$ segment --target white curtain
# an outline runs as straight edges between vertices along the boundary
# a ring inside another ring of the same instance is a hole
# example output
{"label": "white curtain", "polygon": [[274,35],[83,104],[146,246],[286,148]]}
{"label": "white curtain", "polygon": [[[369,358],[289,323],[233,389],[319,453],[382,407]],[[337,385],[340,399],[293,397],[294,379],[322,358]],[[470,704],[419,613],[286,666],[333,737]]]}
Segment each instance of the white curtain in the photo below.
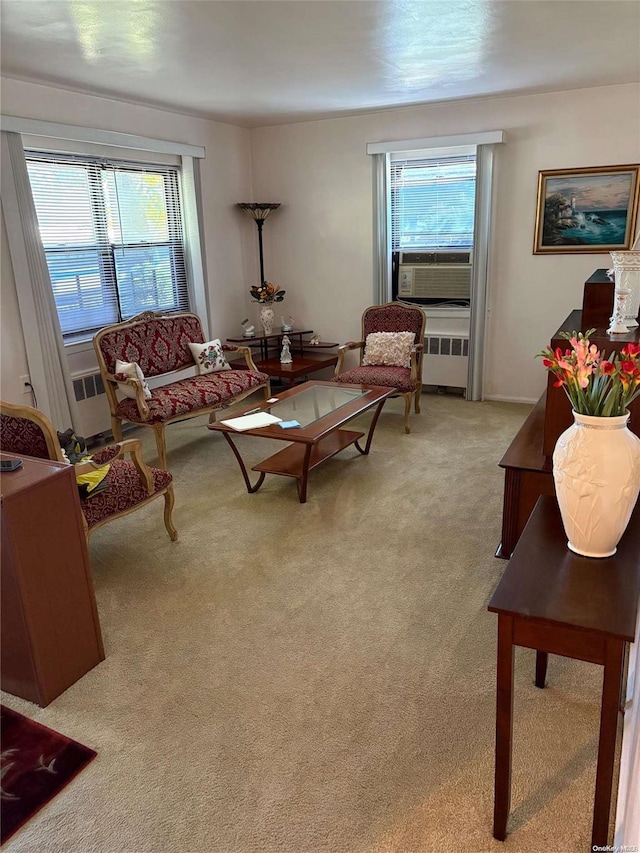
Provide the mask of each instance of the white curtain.
{"label": "white curtain", "polygon": [[476,192],[473,258],[471,290],[468,375],[467,381],[466,400],[479,401],[483,399],[483,385],[488,276],[489,248],[491,244],[491,230],[494,160],[495,144],[485,144],[477,146],[476,157]]}
{"label": "white curtain", "polygon": [[31,383],[37,399],[38,408],[48,416],[58,430],[64,430],[78,423],[75,399],[48,270],[29,181],[22,142],[20,134],[3,131],[1,135],[1,189],[2,203],[17,293]]}
{"label": "white curtain", "polygon": [[390,159],[389,154],[383,153],[372,154],[373,166],[373,201],[374,223],[374,269],[373,300],[374,304],[382,304],[391,300],[391,272],[390,225],[391,210],[390,199]]}

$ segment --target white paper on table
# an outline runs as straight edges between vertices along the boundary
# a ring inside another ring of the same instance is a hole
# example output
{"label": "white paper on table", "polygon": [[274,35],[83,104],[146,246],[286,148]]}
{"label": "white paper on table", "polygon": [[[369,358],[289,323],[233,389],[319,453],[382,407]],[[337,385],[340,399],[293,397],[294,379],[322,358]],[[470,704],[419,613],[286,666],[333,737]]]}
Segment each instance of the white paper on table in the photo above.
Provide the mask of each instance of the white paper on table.
{"label": "white paper on table", "polygon": [[246,415],[226,420],[222,420],[219,422],[237,431],[243,431],[265,427],[273,424],[280,423],[281,419],[267,412],[259,412],[254,414]]}

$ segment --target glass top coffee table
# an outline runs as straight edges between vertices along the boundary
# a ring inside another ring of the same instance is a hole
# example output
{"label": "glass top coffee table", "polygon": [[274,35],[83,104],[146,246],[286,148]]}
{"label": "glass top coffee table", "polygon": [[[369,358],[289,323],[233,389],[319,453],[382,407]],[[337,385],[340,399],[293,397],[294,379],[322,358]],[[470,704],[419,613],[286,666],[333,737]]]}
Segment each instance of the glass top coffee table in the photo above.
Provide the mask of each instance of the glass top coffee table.
{"label": "glass top coffee table", "polygon": [[[285,422],[295,420],[301,427],[284,429],[277,423],[240,432],[221,422],[207,425],[210,430],[222,432],[238,462],[249,494],[258,491],[268,473],[296,478],[300,503],[306,503],[308,472],[352,444],[364,455],[368,455],[377,421],[385,401],[393,393],[393,389],[375,386],[353,385],[323,381],[310,381],[281,392],[258,406],[238,411],[228,419],[250,413],[268,412]],[[252,485],[243,459],[233,440],[234,435],[246,435],[289,442],[288,446],[253,467],[260,475],[256,483]],[[342,428],[348,422],[375,407],[375,411],[367,434],[364,449],[358,442],[366,433]]]}

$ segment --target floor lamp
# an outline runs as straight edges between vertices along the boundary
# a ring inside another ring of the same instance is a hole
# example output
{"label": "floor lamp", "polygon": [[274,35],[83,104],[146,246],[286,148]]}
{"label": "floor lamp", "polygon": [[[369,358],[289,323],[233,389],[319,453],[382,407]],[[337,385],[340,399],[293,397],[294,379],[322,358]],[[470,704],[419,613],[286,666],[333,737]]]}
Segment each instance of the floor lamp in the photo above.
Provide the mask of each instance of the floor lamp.
{"label": "floor lamp", "polygon": [[268,217],[271,212],[279,208],[280,203],[238,203],[238,206],[252,218],[256,223],[258,229],[259,247],[260,271],[260,287],[265,282],[264,274],[262,232],[264,220]]}

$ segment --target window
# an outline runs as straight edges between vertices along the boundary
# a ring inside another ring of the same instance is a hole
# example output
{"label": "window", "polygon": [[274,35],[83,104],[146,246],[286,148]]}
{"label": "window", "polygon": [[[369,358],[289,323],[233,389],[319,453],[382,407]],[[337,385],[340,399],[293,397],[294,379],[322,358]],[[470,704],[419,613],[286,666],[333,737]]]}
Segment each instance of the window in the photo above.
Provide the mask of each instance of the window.
{"label": "window", "polygon": [[421,250],[430,251],[442,249],[471,249],[473,244],[476,172],[476,154],[437,158],[391,159],[391,212],[392,252]]}
{"label": "window", "polygon": [[67,343],[88,339],[101,327],[130,317],[144,310],[189,310],[189,301],[185,265],[178,168],[27,151],[25,155],[42,240],[63,335]]}

